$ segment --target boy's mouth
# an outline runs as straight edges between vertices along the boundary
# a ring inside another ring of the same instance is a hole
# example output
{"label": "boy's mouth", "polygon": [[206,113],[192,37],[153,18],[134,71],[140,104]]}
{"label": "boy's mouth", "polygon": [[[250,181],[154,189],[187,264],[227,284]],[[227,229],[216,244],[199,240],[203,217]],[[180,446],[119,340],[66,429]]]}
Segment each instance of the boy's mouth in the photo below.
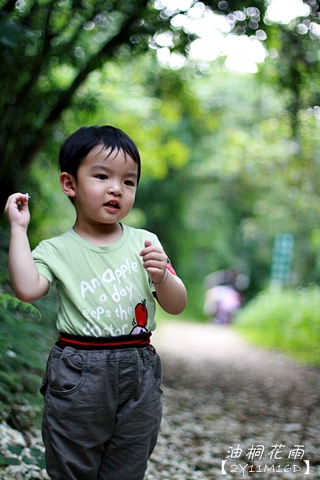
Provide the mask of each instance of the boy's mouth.
{"label": "boy's mouth", "polygon": [[104,206],[110,208],[115,209],[119,209],[120,207],[120,206],[119,202],[115,201],[109,201],[105,203]]}

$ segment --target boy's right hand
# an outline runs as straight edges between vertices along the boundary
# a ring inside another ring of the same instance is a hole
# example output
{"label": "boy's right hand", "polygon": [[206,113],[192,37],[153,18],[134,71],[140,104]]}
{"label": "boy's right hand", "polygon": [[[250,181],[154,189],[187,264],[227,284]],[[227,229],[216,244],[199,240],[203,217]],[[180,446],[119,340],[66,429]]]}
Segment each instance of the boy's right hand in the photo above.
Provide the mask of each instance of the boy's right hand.
{"label": "boy's right hand", "polygon": [[30,220],[30,214],[29,210],[28,203],[29,198],[27,194],[19,193],[15,193],[8,198],[4,211],[9,221],[11,227],[20,227],[26,230],[29,224]]}

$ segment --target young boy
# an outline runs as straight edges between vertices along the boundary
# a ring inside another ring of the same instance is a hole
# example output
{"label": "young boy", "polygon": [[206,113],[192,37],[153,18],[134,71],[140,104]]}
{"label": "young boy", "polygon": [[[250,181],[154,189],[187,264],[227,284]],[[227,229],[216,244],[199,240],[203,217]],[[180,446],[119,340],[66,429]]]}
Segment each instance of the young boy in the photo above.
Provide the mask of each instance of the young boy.
{"label": "young boy", "polygon": [[9,256],[9,272],[14,293],[23,301],[32,302],[47,294],[52,282],[56,284],[59,302],[57,325],[60,336],[50,354],[45,378],[41,390],[45,397],[42,432],[46,451],[46,463],[49,476],[54,480],[140,480],[144,478],[148,460],[156,443],[162,415],[161,362],[150,342],[151,333],[155,328],[155,297],[165,311],[175,315],[182,312],[186,304],[186,291],[182,282],[175,274],[157,237],[149,232],[129,227],[121,223],[132,208],[140,175],[140,157],[136,145],[123,131],[110,126],[82,127],[69,137],[61,147],[59,159],[61,172],[60,181],[63,192],[70,198],[76,209],[76,221],[72,228],[60,236],[41,242],[31,254],[27,236],[27,229],[30,219],[27,194],[17,193],[10,196],[5,209],[11,228]]}

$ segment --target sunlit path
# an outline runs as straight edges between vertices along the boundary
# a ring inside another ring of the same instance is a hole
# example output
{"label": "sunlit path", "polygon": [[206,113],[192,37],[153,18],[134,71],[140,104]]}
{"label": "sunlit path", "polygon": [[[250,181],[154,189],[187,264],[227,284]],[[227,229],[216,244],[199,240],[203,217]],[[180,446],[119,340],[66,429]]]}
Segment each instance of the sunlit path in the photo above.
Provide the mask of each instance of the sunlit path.
{"label": "sunlit path", "polygon": [[240,335],[233,330],[232,326],[216,325],[209,323],[198,323],[174,321],[169,321],[161,323],[153,335],[152,341],[160,354],[177,357],[191,361],[196,363],[206,361],[211,361],[235,365],[252,372],[257,372],[259,376],[263,373],[265,375],[273,375],[280,379],[282,377],[286,379],[295,377],[298,370],[301,374],[304,368],[293,359],[276,351],[263,350],[252,345],[243,340]]}
{"label": "sunlit path", "polygon": [[164,395],[165,411],[160,438],[150,464],[146,480],[180,480],[238,478],[250,478],[254,471],[258,479],[283,479],[320,478],[320,445],[319,440],[320,418],[320,372],[315,368],[301,365],[278,352],[269,352],[258,349],[242,341],[232,329],[208,324],[195,324],[184,322],[168,322],[160,326],[153,339],[153,343],[163,357],[164,373]]}

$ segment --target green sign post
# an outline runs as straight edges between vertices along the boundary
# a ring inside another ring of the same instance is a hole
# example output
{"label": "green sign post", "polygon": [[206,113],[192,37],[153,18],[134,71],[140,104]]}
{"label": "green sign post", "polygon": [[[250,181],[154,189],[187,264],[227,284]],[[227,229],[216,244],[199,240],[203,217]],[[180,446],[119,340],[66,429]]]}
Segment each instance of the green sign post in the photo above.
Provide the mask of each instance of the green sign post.
{"label": "green sign post", "polygon": [[292,234],[288,233],[279,234],[275,237],[272,255],[271,272],[271,283],[276,284],[282,285],[286,285],[290,283],[291,274],[292,266],[292,262],[294,250],[294,238]]}

